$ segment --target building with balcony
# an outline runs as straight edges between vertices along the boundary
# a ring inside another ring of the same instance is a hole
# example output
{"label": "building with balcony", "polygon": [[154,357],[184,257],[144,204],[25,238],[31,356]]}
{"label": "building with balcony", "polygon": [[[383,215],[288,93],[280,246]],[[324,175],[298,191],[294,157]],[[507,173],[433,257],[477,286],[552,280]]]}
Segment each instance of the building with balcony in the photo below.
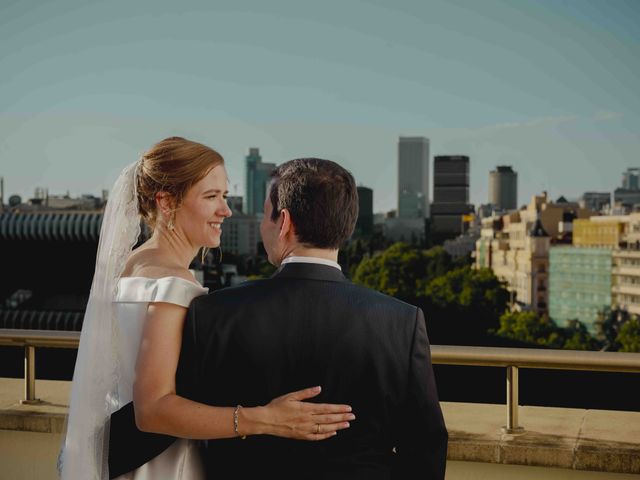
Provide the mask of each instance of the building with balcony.
{"label": "building with balcony", "polygon": [[634,250],[616,250],[613,254],[613,271],[612,294],[612,306],[629,312],[635,315],[640,315],[640,251]]}
{"label": "building with balcony", "polygon": [[550,246],[550,237],[543,227],[541,222],[539,219],[527,230],[527,222],[513,222],[506,226],[505,230],[509,238],[509,249],[499,252],[494,262],[494,271],[497,276],[506,280],[511,291],[515,294],[514,307],[524,309],[531,309],[543,314],[547,312],[548,304],[548,254]]}
{"label": "building with balcony", "polygon": [[533,310],[541,314],[548,313],[549,297],[548,299],[549,250],[552,244],[565,241],[567,218],[586,218],[592,212],[581,208],[578,204],[564,201],[554,202],[549,201],[545,192],[541,195],[532,197],[531,201],[525,208],[499,216],[487,217],[481,221],[480,239],[476,242],[475,263],[477,267],[491,268],[497,276],[507,283],[507,287],[513,294],[512,307],[516,309]]}
{"label": "building with balcony", "polygon": [[626,217],[627,221],[624,224],[621,248],[617,249],[613,251],[612,293],[612,307],[625,310],[634,315],[640,315],[640,213],[632,213]]}
{"label": "building with balcony", "polygon": [[634,315],[640,316],[640,250],[634,249],[618,249],[613,252],[612,288],[611,286],[612,298],[611,307],[624,310]]}
{"label": "building with balcony", "polygon": [[[503,220],[502,216],[495,215],[483,217],[480,221],[480,229],[479,238],[476,242],[475,249],[475,266],[478,268],[492,268],[492,256],[493,248],[499,249],[506,248],[507,241],[503,241],[505,237],[502,231],[503,224]],[[494,246],[493,240],[503,240],[502,244],[498,241]]]}

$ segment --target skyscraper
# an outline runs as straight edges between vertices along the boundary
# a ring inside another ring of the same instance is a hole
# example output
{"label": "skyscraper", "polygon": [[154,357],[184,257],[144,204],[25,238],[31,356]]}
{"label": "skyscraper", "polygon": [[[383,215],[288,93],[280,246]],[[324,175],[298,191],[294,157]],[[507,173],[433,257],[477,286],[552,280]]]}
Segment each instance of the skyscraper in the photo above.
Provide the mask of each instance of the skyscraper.
{"label": "skyscraper", "polygon": [[445,240],[456,236],[463,232],[463,216],[473,212],[473,206],[469,204],[469,156],[434,156],[434,201],[431,207],[431,224],[432,240],[437,244]]}
{"label": "skyscraper", "polygon": [[357,188],[359,209],[358,216],[355,228],[354,235],[361,237],[367,237],[372,235],[373,231],[373,189],[363,186],[358,186]]}
{"label": "skyscraper", "polygon": [[622,188],[628,190],[640,190],[640,168],[629,168],[623,174]]}
{"label": "skyscraper", "polygon": [[400,137],[398,145],[398,218],[424,219],[430,217],[429,200],[429,140],[424,137]]}
{"label": "skyscraper", "polygon": [[616,188],[614,192],[614,201],[616,204],[620,204],[628,211],[640,204],[640,168],[628,168],[626,172],[623,173],[622,184],[622,188]]}
{"label": "skyscraper", "polygon": [[497,210],[512,210],[517,209],[517,172],[514,171],[511,166],[497,166],[495,170],[491,171],[489,177],[489,201]]}
{"label": "skyscraper", "polygon": [[595,212],[600,212],[611,206],[611,192],[585,192],[582,197],[579,205],[583,208],[587,208]]}
{"label": "skyscraper", "polygon": [[266,190],[271,172],[275,169],[276,165],[272,163],[263,163],[259,152],[259,148],[250,148],[249,153],[245,158],[246,174],[246,206],[245,210],[247,215],[254,215],[263,213],[263,207],[266,196]]}
{"label": "skyscraper", "polygon": [[239,196],[234,196],[231,195],[227,196],[227,204],[233,213],[234,215],[238,213],[243,213],[243,197]]}

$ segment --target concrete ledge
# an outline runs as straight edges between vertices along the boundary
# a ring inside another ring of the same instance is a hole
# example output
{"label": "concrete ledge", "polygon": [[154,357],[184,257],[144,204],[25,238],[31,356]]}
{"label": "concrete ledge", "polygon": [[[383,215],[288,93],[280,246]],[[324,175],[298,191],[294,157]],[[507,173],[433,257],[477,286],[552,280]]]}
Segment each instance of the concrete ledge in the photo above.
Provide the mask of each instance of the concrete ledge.
{"label": "concrete ledge", "polygon": [[449,433],[449,460],[546,467],[579,470],[640,474],[640,412],[628,412],[539,407],[519,407],[520,425],[525,428],[524,433],[516,435],[503,434],[500,427],[506,423],[506,406],[500,405],[457,403],[442,402],[443,409]]}
{"label": "concrete ledge", "polygon": [[14,379],[0,378],[0,430],[10,430],[28,432],[59,434],[63,432],[68,406],[68,399],[70,388],[70,382],[40,380],[36,380],[36,393],[42,402],[35,405],[21,405],[20,400],[24,394],[24,379]]}
{"label": "concrete ledge", "polygon": [[[441,402],[449,434],[448,460],[492,464],[545,467],[552,469],[630,474],[640,474],[640,412],[625,412],[524,406],[519,409],[520,423],[525,429],[524,434],[514,435],[503,434],[500,429],[506,422],[506,405]],[[59,435],[63,432],[67,410],[70,382],[37,380],[36,393],[44,402],[38,405],[23,405],[18,402],[23,394],[23,380],[0,378],[0,430],[22,432],[45,433]]]}
{"label": "concrete ledge", "polygon": [[599,411],[588,411],[577,442],[574,468],[584,470],[592,470],[640,473],[640,412]]}

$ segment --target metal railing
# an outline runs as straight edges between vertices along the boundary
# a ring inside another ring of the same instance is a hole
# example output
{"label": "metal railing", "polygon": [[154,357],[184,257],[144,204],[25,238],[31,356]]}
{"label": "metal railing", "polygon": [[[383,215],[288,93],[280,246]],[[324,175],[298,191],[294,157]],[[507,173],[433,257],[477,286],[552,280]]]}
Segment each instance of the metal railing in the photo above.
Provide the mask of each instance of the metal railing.
{"label": "metal railing", "polygon": [[[506,388],[507,423],[503,428],[504,432],[513,434],[524,431],[518,422],[518,376],[519,368],[549,369],[640,373],[640,353],[580,351],[516,348],[431,345],[432,363],[449,365],[506,367]],[[39,401],[35,395],[35,347],[78,348],[80,332],[4,329],[0,329],[0,346],[23,346],[25,350],[25,397],[21,403],[35,403]]]}
{"label": "metal railing", "polygon": [[0,346],[5,346],[24,347],[24,374],[25,378],[24,389],[24,398],[19,402],[23,404],[36,404],[40,402],[35,393],[35,348],[39,347],[68,348],[78,348],[80,337],[80,332],[37,330],[15,329],[0,329]]}
{"label": "metal railing", "polygon": [[506,367],[506,381],[507,423],[502,428],[505,433],[515,434],[525,431],[518,423],[518,374],[519,368],[551,369],[614,372],[640,373],[640,353],[585,351],[579,351],[548,349],[457,346],[433,345],[431,349],[432,363],[437,364],[475,366]]}

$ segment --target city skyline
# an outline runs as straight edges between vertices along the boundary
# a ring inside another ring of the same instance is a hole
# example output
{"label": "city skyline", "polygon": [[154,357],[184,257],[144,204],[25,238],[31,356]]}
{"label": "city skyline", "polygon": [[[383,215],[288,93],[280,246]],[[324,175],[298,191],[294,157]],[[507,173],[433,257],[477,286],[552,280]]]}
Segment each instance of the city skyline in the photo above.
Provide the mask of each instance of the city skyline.
{"label": "city skyline", "polygon": [[28,199],[39,186],[53,193],[96,194],[110,188],[119,171],[155,142],[169,135],[181,135],[216,147],[227,160],[231,194],[244,195],[243,160],[249,148],[258,146],[266,162],[278,163],[304,155],[333,159],[352,171],[358,183],[374,189],[374,211],[394,210],[397,197],[397,141],[400,136],[423,136],[430,139],[430,161],[437,155],[470,156],[470,201],[476,205],[488,202],[489,172],[498,165],[511,165],[519,174],[518,204],[527,203],[532,195],[547,190],[551,198],[576,198],[586,191],[611,191],[620,186],[623,171],[640,163],[640,98],[636,93],[640,78],[639,3],[622,1],[512,2],[431,1],[427,2],[327,2],[322,5],[304,5],[291,1],[231,3],[188,2],[178,5],[167,1],[105,4],[75,0],[61,0],[40,5],[35,2],[4,2],[0,7],[0,70],[0,176],[5,177],[5,199],[14,192]]}
{"label": "city skyline", "polygon": [[[45,185],[39,185],[33,188],[31,193],[12,192],[4,187],[4,177],[0,175],[3,185],[3,198],[5,205],[9,205],[9,200],[13,195],[18,195],[22,203],[32,200],[42,200],[46,197],[61,201],[79,199],[85,197],[90,200],[98,199],[102,196],[108,196],[109,188],[104,189],[100,192],[94,192],[83,190],[73,192],[69,189],[62,191],[49,192],[49,187]],[[624,201],[622,194],[620,199],[616,199],[617,190],[623,190],[628,172],[632,170],[640,170],[636,167],[627,167],[626,171],[620,172],[621,180],[620,184],[610,189],[605,189],[597,192],[592,190],[582,189],[578,196],[570,196],[560,193],[554,198],[548,190],[533,191],[531,198],[543,194],[548,195],[551,202],[562,199],[561,201],[578,202],[582,201],[589,196],[588,203],[594,201],[592,197],[597,196],[599,200],[598,207],[592,207],[597,211],[605,205],[612,207],[611,202]],[[491,201],[492,175],[497,172],[493,170],[488,171],[489,199],[475,203],[471,202],[470,205],[477,209],[483,206],[500,206]],[[242,193],[238,193],[236,188],[240,186],[237,182],[229,193],[229,199],[239,200],[241,205],[249,201],[246,194],[246,187]],[[396,197],[394,204],[387,208],[377,210],[373,208],[375,213],[383,214],[392,213],[398,215],[398,201]],[[507,210],[517,210],[526,208],[527,200],[523,199],[512,209],[507,207]],[[359,181],[355,177],[359,188],[365,188],[373,193],[373,189]],[[496,165],[495,169],[510,169],[511,166]],[[429,200],[429,209],[434,204],[434,198],[432,193]],[[434,178],[433,165],[430,165],[430,172],[429,177]],[[637,195],[638,189],[631,189],[628,194]],[[434,188],[431,183],[428,188],[433,192]],[[246,214],[244,206],[239,210]],[[251,147],[250,150],[260,150],[256,147]],[[438,157],[444,157],[441,155],[434,155],[433,158]],[[600,198],[606,196],[604,203]],[[467,157],[455,155],[451,157]],[[520,200],[517,194],[516,198]]]}

